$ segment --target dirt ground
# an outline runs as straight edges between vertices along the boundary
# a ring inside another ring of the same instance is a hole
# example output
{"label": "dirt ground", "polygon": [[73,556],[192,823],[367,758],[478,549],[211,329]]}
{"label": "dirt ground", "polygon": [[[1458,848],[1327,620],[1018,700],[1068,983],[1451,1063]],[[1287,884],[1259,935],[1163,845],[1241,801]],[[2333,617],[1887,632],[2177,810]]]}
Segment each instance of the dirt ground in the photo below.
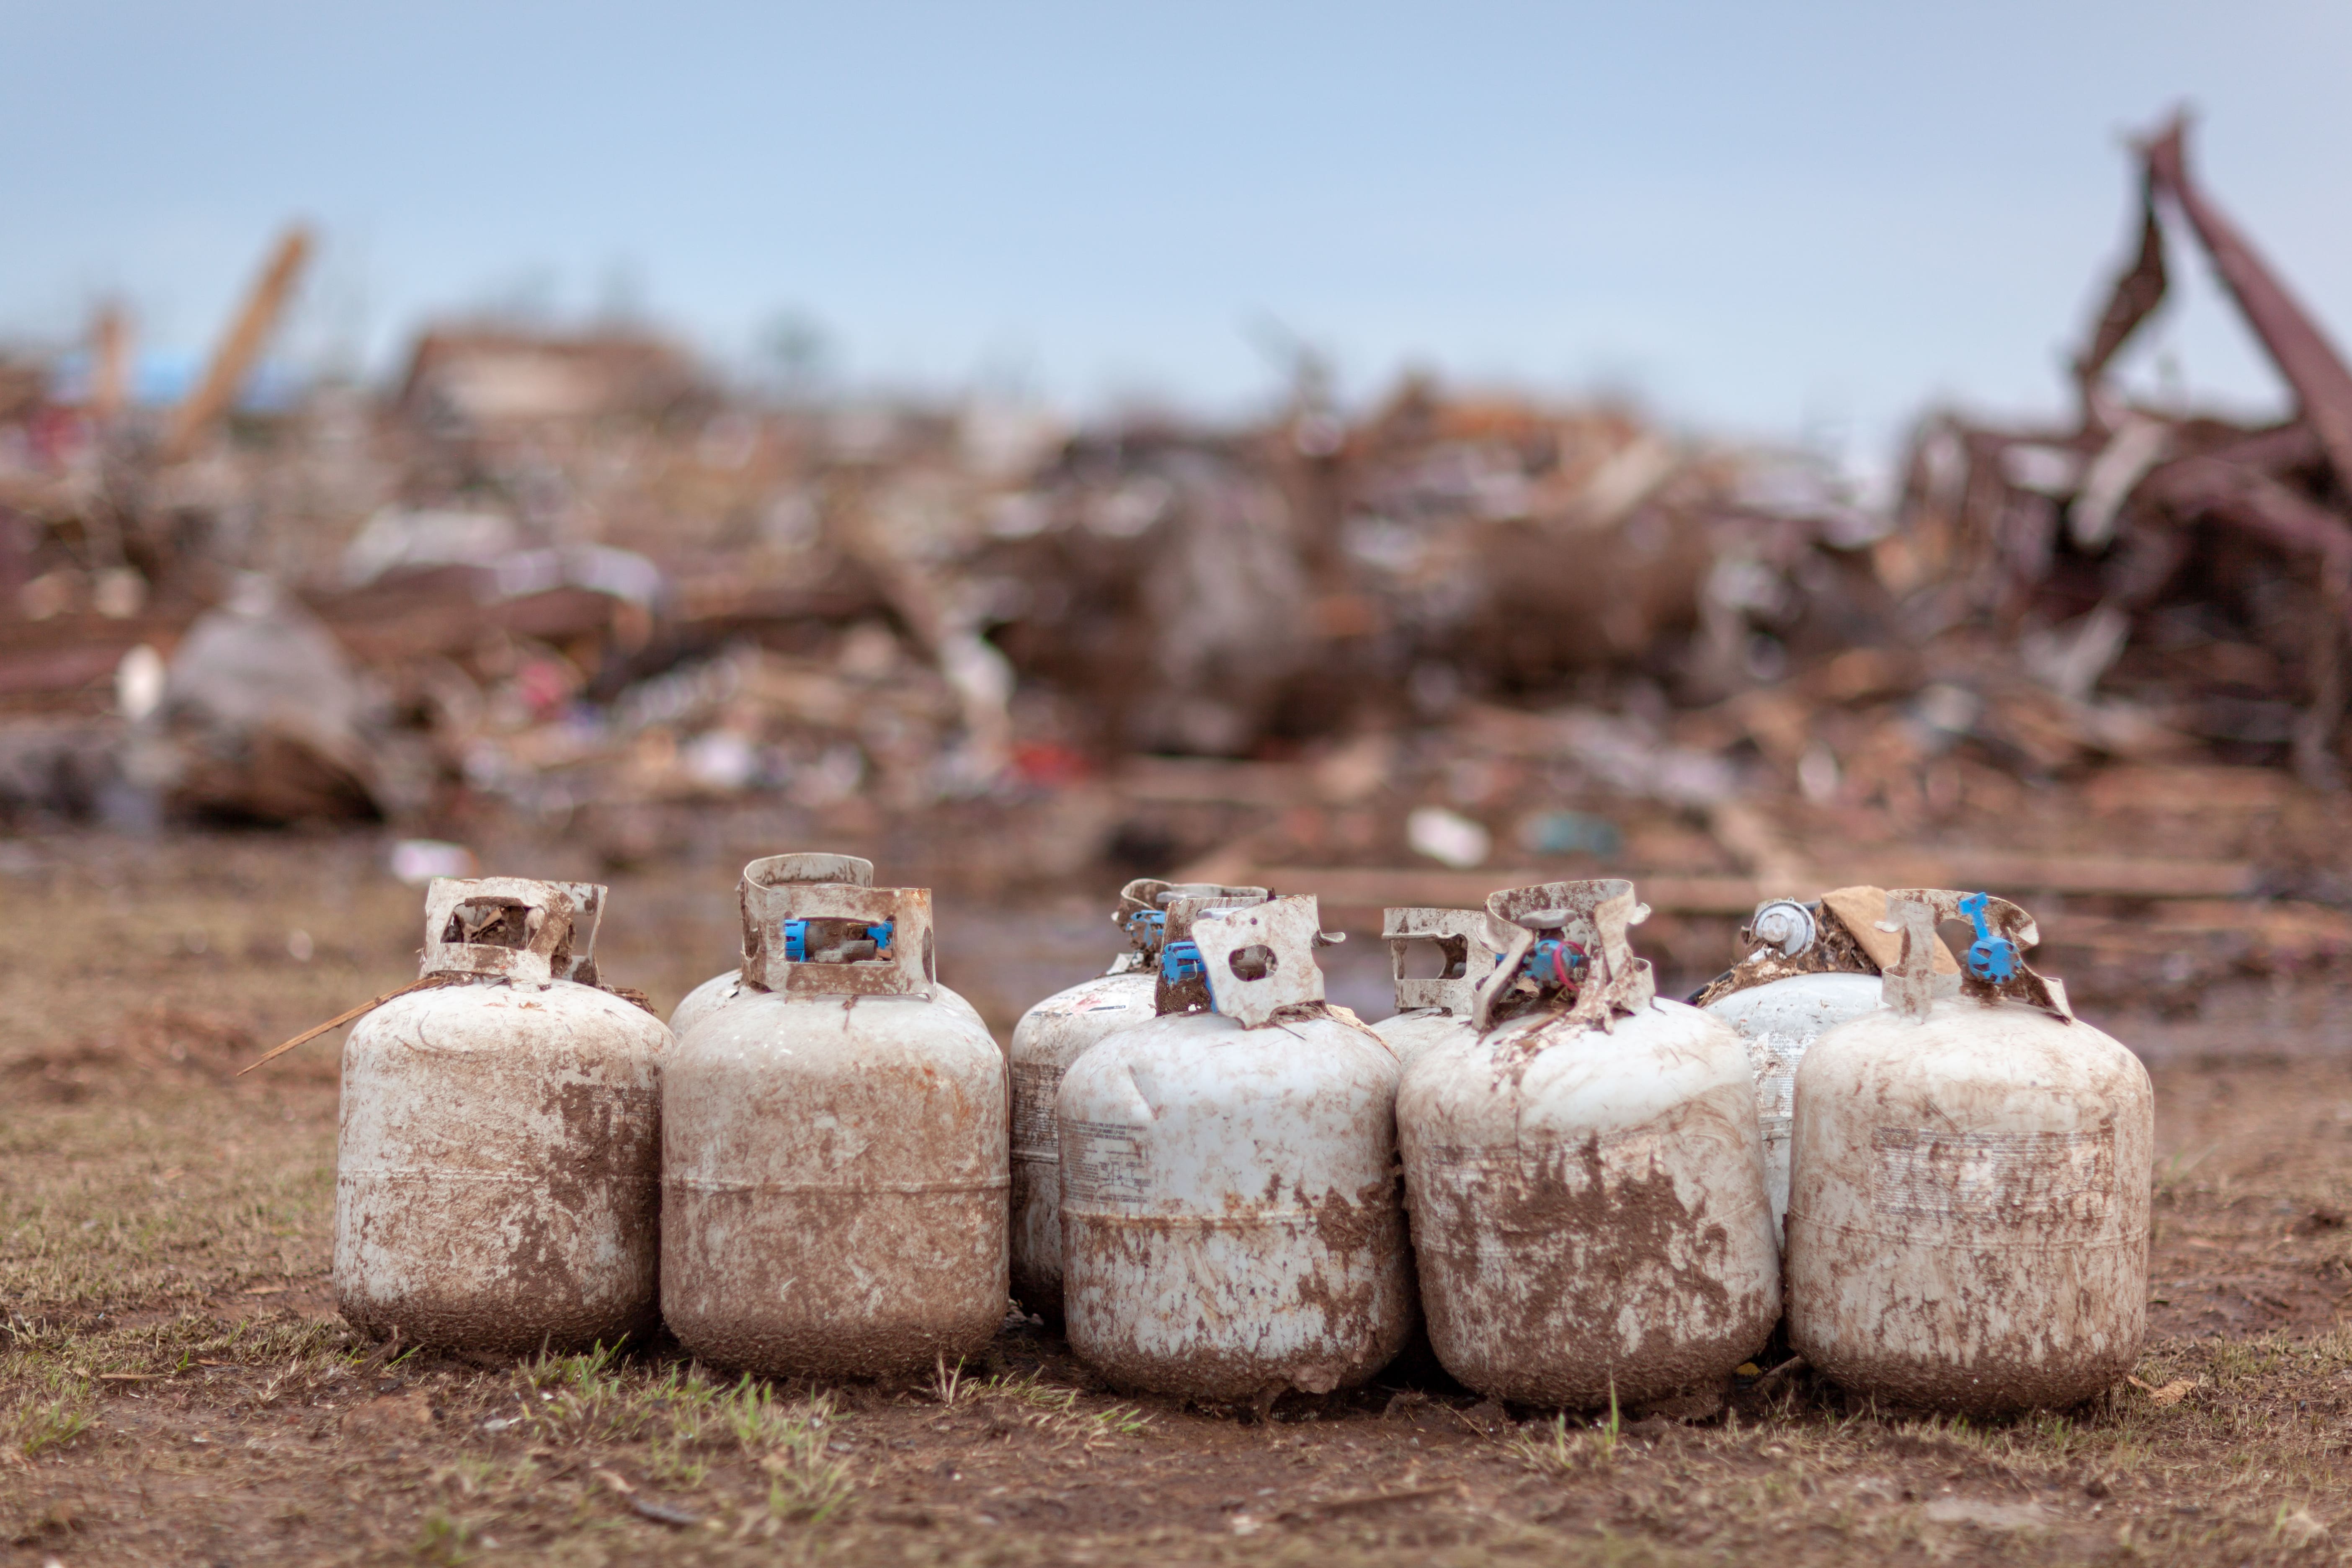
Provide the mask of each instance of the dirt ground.
{"label": "dirt ground", "polygon": [[[1710,1425],[1507,1409],[1402,1370],[1352,1395],[1284,1402],[1266,1422],[1104,1392],[1044,1330],[1014,1321],[982,1363],[904,1387],[761,1385],[690,1365],[671,1348],[494,1365],[388,1351],[346,1331],[326,1292],[336,1104],[335,1037],[241,1080],[229,1075],[268,1043],[413,976],[420,897],[385,876],[377,838],[217,836],[142,846],[99,837],[0,844],[0,1563],[38,1564],[403,1561],[1384,1563],[1984,1561],[2320,1562],[2352,1555],[2352,1057],[2334,1041],[2346,998],[2315,983],[2211,993],[2195,1015],[2096,1019],[2149,1057],[2159,1106],[2150,1342],[2137,1380],[2090,1407],[1992,1426],[1907,1417],[1860,1406],[1801,1375],[1745,1394]],[[663,1008],[726,962],[735,938],[730,874],[675,866],[616,877],[600,952],[608,977],[649,990]],[[945,971],[1003,1027],[1026,1001],[1100,967],[1114,939],[1083,900],[982,918],[942,900]],[[1341,990],[1374,984],[1370,952],[1348,955]],[[538,874],[580,874],[554,846],[531,862]]]}

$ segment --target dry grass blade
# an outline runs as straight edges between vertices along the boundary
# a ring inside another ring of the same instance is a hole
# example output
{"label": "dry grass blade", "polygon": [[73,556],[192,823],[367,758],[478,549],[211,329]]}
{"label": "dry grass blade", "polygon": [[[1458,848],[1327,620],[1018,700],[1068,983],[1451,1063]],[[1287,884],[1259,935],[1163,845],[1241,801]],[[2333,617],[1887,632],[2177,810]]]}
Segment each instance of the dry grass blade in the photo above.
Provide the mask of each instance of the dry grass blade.
{"label": "dry grass blade", "polygon": [[283,1042],[239,1070],[236,1076],[241,1077],[309,1041],[358,1018],[403,994],[455,983],[465,977],[441,973],[425,976],[348,1010]]}
{"label": "dry grass blade", "polygon": [[1747,1392],[1752,1394],[1768,1394],[1806,1365],[1802,1356],[1794,1356],[1761,1373]]}

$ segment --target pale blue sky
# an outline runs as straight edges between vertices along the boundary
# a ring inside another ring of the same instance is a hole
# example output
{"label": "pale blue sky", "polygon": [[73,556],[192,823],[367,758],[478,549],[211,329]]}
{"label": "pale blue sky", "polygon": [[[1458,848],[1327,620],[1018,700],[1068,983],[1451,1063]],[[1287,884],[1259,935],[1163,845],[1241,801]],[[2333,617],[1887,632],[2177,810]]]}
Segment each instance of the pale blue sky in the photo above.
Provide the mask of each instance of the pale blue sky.
{"label": "pale blue sky", "polygon": [[[438,310],[534,295],[572,313],[628,295],[715,353],[740,353],[777,310],[797,308],[829,329],[849,379],[866,384],[1017,384],[1077,410],[1145,393],[1218,413],[1265,399],[1275,374],[1246,329],[1268,318],[1329,347],[1351,397],[1370,396],[1411,361],[1469,380],[1632,387],[1676,421],[1775,435],[1853,429],[1874,445],[1937,395],[1999,407],[2055,406],[2058,361],[2125,236],[2126,174],[2119,137],[2185,99],[2201,112],[2194,154],[2209,182],[2339,336],[2352,330],[2352,7],[2310,4],[1652,5],[721,5],[0,3],[8,129],[0,167],[0,331],[62,336],[102,289],[131,298],[155,346],[201,350],[277,226],[305,214],[328,241],[294,342],[305,353],[355,338],[380,370],[412,327]],[[2195,388],[2258,404],[2274,394],[2197,266],[2178,269],[2198,293],[2158,333]]]}

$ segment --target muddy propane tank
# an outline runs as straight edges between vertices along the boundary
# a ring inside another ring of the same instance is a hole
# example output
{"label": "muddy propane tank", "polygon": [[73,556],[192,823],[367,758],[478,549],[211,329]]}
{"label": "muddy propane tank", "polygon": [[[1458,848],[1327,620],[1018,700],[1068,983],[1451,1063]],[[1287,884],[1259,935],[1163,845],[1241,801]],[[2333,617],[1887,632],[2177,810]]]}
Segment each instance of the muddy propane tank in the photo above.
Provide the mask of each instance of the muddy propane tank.
{"label": "muddy propane tank", "polygon": [[1776,1237],[1783,1232],[1790,1191],[1790,1154],[1795,1073],[1807,1047],[1828,1028],[1881,1006],[1880,968],[1893,958],[1892,937],[1876,930],[1885,912],[1885,893],[1874,886],[1835,889],[1814,902],[1779,898],[1759,903],[1740,934],[1743,959],[1691,1000],[1731,1026],[1743,1041],[1754,1076]]}
{"label": "muddy propane tank", "polygon": [[[1391,908],[1383,910],[1382,936],[1391,952],[1395,1015],[1370,1026],[1397,1055],[1402,1068],[1407,1068],[1430,1048],[1444,1043],[1475,1037],[1476,1030],[1471,1020],[1475,984],[1493,958],[1480,944],[1485,917],[1477,910],[1423,908]],[[1425,945],[1436,948],[1441,972],[1436,977],[1407,976],[1414,948]]]}
{"label": "muddy propane tank", "polygon": [[606,889],[595,885],[494,878],[434,880],[427,889],[423,974],[443,984],[397,995],[355,1024],[343,1049],[331,1274],[339,1310],[363,1331],[445,1348],[505,1353],[613,1342],[655,1325],[659,1159],[659,1067],[673,1041],[657,1016],[597,985],[592,948]]}
{"label": "muddy propane tank", "polygon": [[661,1310],[687,1350],[715,1363],[775,1375],[902,1375],[976,1352],[994,1334],[1006,1307],[1007,1099],[1003,1054],[972,1014],[939,997],[929,891],[797,879],[815,863],[752,865],[740,888],[747,937],[741,995],[695,1020],[665,1069]]}
{"label": "muddy propane tank", "polygon": [[1079,1357],[1118,1386],[1212,1401],[1268,1401],[1289,1388],[1319,1394],[1365,1382],[1393,1357],[1411,1333],[1413,1311],[1404,1221],[1394,1168],[1393,1101],[1397,1069],[1392,1051],[1343,1010],[1327,1005],[1312,950],[1319,939],[1316,900],[1295,896],[1214,912],[1175,900],[1161,955],[1160,1016],[1101,1041],[1066,1070],[1057,1100],[1066,1253],[1064,1300],[1069,1343]]}
{"label": "muddy propane tank", "polygon": [[1685,1004],[1656,999],[1650,964],[1632,956],[1626,931],[1647,915],[1626,880],[1604,879],[1507,889],[1488,899],[1486,939],[1502,959],[1477,986],[1478,1037],[1438,1046],[1404,1074],[1397,1111],[1424,1314],[1436,1357],[1459,1382],[1497,1399],[1579,1407],[1714,1395],[1729,1373],[1763,1347],[1780,1312],[1780,1278],[1748,1057],[1728,1026]]}
{"label": "muddy propane tank", "polygon": [[[2145,1331],[2153,1100],[2147,1074],[2130,1050],[2070,1014],[2062,984],[2035,974],[2019,956],[2039,935],[2023,910],[1984,894],[1907,889],[1889,893],[1890,923],[1902,934],[1902,953],[1885,976],[1887,1007],[1834,1027],[1815,1041],[1798,1071],[1788,1233],[1789,1330],[1793,1348],[1841,1386],[1897,1405],[1979,1414],[2069,1405],[2105,1390],[2131,1372]],[[1937,974],[1937,924],[1961,919],[1975,929],[1956,976]]]}
{"label": "muddy propane tank", "polygon": [[1123,889],[1113,917],[1132,945],[1105,973],[1033,1005],[1014,1026],[1009,1051],[1012,1104],[1011,1270],[1012,1292],[1025,1310],[1054,1321],[1061,1317],[1063,1251],[1055,1098],[1066,1067],[1104,1037],[1154,1018],[1159,963],[1170,900],[1179,897],[1210,900],[1218,907],[1265,901],[1266,889],[1137,879]]}
{"label": "muddy propane tank", "polygon": [[[777,882],[791,880],[871,887],[873,869],[871,861],[857,857],[806,852],[773,856],[753,861],[745,868],[744,879]],[[674,1035],[681,1038],[705,1014],[745,994],[741,967],[717,975],[695,987],[676,1005],[668,1023]],[[961,995],[943,984],[935,987],[934,999],[951,1009],[968,1014],[973,1022],[985,1026],[976,1009]]]}

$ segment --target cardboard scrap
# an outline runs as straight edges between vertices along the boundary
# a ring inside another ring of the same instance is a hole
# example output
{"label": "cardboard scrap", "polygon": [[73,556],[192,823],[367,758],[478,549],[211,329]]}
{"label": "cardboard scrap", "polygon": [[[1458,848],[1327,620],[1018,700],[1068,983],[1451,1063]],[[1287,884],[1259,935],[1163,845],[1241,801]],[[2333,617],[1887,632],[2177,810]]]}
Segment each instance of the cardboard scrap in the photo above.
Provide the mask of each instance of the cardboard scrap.
{"label": "cardboard scrap", "polygon": [[[1887,920],[1887,894],[1885,889],[1867,885],[1838,889],[1822,893],[1821,902],[1849,931],[1872,963],[1883,973],[1893,969],[1901,957],[1901,933],[1881,929],[1880,922]],[[1932,956],[1934,973],[1958,974],[1960,965],[1938,935]]]}

